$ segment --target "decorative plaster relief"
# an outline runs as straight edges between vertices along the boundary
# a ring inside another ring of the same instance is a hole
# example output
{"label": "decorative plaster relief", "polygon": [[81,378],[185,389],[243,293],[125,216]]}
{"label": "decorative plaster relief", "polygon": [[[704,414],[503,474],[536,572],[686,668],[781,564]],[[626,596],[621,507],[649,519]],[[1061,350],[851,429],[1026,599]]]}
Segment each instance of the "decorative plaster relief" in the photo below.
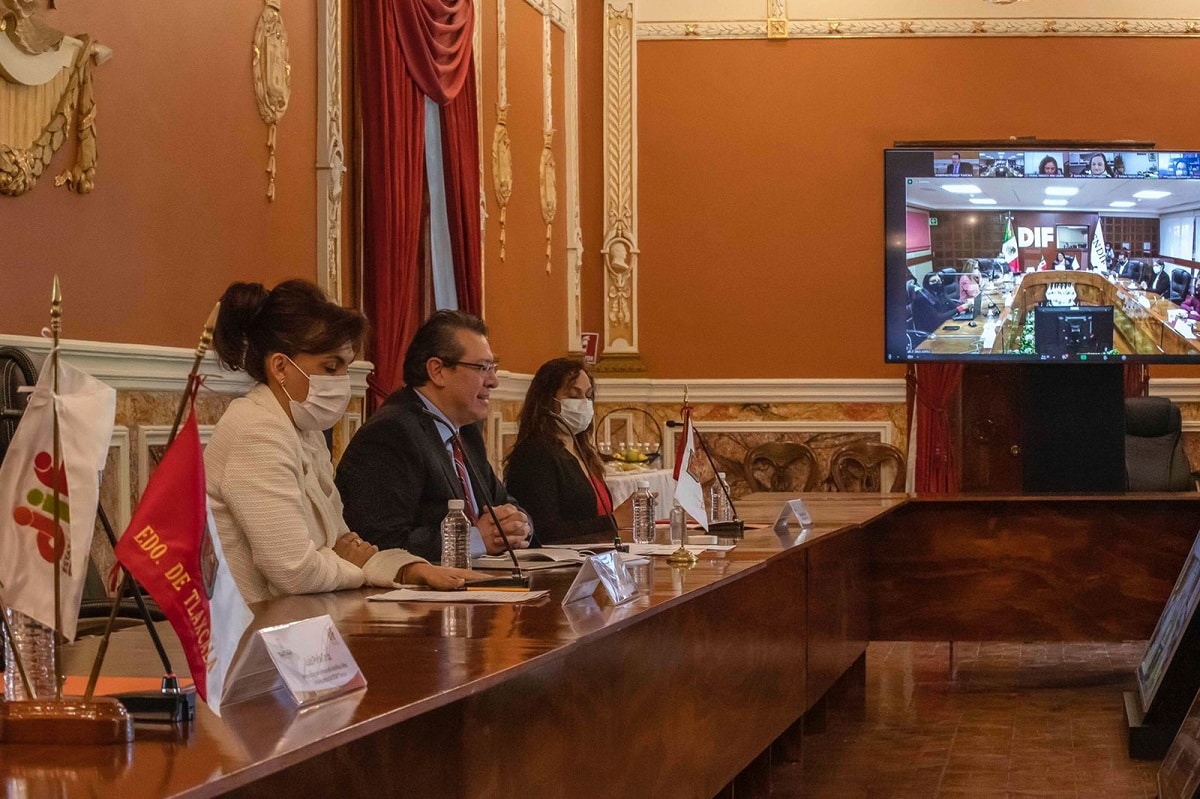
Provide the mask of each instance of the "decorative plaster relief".
{"label": "decorative plaster relief", "polygon": [[287,35],[281,12],[281,0],[266,0],[255,28],[252,65],[256,98],[260,115],[269,128],[268,139],[268,184],[267,197],[272,203],[275,198],[276,153],[277,125],[286,111],[290,96],[290,67]]}

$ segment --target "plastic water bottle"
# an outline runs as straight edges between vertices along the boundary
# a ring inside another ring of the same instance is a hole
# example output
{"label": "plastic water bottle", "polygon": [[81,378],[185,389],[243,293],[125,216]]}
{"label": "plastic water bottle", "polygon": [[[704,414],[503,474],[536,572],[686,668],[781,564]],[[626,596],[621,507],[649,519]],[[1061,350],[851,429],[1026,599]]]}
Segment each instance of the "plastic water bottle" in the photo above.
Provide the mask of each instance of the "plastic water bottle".
{"label": "plastic water bottle", "polygon": [[654,542],[655,534],[655,499],[649,489],[649,481],[640,479],[637,484],[637,489],[633,497],[633,542],[646,544]]}
{"label": "plastic water bottle", "polygon": [[441,565],[445,567],[462,568],[470,569],[471,565],[468,539],[471,526],[463,511],[464,500],[451,498],[448,502],[448,512],[441,524]]}
{"label": "plastic water bottle", "polygon": [[[53,699],[56,693],[55,657],[53,631],[25,614],[9,609],[7,613],[7,619],[20,654],[20,658],[32,688],[39,700]],[[1,636],[4,640],[5,666],[5,696],[15,700],[33,699],[26,692],[7,636]]]}
{"label": "plastic water bottle", "polygon": [[733,521],[733,515],[727,493],[728,487],[724,472],[719,472],[716,479],[710,487],[709,491],[710,507],[710,522],[716,522]]}

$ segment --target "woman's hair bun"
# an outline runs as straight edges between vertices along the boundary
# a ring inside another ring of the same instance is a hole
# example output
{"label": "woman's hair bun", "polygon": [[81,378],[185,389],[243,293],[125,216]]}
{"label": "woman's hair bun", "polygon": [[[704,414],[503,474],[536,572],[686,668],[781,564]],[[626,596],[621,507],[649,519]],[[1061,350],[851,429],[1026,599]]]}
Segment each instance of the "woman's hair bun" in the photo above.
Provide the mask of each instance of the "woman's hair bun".
{"label": "woman's hair bun", "polygon": [[234,370],[243,369],[247,340],[247,331],[251,328],[271,293],[260,283],[235,282],[228,287],[220,299],[221,305],[214,330],[213,348],[221,362],[228,368]]}

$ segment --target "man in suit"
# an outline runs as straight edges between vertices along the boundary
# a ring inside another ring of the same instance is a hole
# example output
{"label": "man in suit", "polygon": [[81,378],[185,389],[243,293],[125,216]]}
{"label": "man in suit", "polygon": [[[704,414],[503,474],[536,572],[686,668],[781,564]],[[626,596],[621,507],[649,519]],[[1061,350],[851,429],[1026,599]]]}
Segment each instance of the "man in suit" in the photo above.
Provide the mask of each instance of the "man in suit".
{"label": "man in suit", "polygon": [[973,166],[968,163],[962,163],[960,153],[955,151],[951,157],[951,163],[947,166],[946,175],[974,176]]}
{"label": "man in suit", "polygon": [[[345,521],[362,538],[382,548],[399,547],[431,560],[440,560],[440,526],[450,499],[466,499],[465,512],[472,523],[471,550],[473,556],[504,553],[504,535],[514,548],[527,547],[532,530],[528,516],[516,504],[487,461],[483,437],[479,423],[487,417],[490,391],[497,386],[496,363],[482,319],[456,311],[438,311],[420,327],[405,355],[403,370],[405,388],[393,393],[352,438],[338,466],[336,482],[343,501]],[[486,509],[495,511],[495,521]]]}

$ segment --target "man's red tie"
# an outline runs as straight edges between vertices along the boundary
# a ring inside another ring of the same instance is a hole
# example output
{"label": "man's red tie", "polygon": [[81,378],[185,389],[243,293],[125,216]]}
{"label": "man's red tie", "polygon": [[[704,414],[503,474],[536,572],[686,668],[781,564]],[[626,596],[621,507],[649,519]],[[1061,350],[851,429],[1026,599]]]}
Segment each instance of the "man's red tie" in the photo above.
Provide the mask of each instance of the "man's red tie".
{"label": "man's red tie", "polygon": [[471,524],[475,526],[478,520],[478,511],[474,497],[470,489],[470,484],[464,456],[459,437],[455,435],[450,438],[452,449],[454,466],[460,481],[465,499],[464,512]]}

